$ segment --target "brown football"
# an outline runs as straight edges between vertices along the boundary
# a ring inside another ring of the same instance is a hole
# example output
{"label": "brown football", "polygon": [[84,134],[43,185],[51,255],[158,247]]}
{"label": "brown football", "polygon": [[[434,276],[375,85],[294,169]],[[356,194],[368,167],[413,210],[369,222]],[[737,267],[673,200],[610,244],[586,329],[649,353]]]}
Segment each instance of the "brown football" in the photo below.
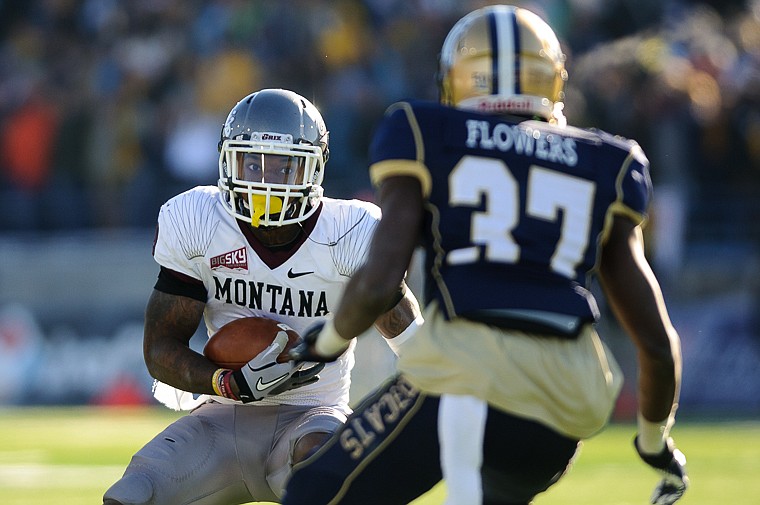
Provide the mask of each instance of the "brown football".
{"label": "brown football", "polygon": [[236,370],[240,368],[272,343],[278,332],[285,331],[288,337],[288,343],[285,349],[279,356],[277,361],[281,363],[288,360],[287,353],[299,337],[298,333],[285,324],[266,317],[244,317],[232,321],[224,325],[208,340],[203,349],[203,353],[207,358],[221,367]]}

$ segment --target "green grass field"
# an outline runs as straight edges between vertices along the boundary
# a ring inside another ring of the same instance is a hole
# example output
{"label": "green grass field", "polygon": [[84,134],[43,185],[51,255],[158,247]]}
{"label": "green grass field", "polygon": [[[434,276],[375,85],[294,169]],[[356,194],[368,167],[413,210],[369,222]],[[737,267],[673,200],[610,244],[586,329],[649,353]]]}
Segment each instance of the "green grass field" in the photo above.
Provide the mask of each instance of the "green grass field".
{"label": "green grass field", "polygon": [[[58,505],[99,505],[103,491],[120,476],[133,453],[179,414],[160,408],[113,409],[77,408],[24,408],[20,409],[0,409],[0,503],[4,505],[33,505],[54,503]],[[679,505],[760,505],[760,422],[697,423],[679,422],[673,434],[688,457],[692,486]],[[657,480],[656,475],[639,462],[631,447],[633,426],[614,424],[602,434],[586,443],[579,459],[565,479],[535,501],[535,505],[645,505]],[[440,486],[416,501],[413,505],[434,505],[442,502],[445,490]]]}

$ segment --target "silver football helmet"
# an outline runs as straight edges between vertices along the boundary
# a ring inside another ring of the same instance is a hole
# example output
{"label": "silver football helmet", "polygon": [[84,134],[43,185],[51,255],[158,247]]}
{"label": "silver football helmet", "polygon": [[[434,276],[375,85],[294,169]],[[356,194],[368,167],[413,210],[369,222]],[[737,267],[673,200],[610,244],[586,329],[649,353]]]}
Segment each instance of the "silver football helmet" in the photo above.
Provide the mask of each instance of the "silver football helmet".
{"label": "silver football helmet", "polygon": [[551,122],[565,123],[562,113],[567,72],[564,65],[565,58],[556,35],[548,24],[531,11],[513,6],[493,5],[472,12],[460,19],[449,32],[443,44],[439,60],[439,87],[441,103],[460,108],[473,109],[488,113],[510,113],[520,115],[538,116]]}
{"label": "silver football helmet", "polygon": [[316,107],[305,98],[291,91],[280,89],[265,89],[253,93],[240,100],[231,110],[222,128],[219,146],[219,186],[225,206],[231,215],[254,226],[279,226],[297,223],[305,220],[315,212],[323,192],[321,185],[324,174],[324,166],[328,158],[328,132],[322,117]]}

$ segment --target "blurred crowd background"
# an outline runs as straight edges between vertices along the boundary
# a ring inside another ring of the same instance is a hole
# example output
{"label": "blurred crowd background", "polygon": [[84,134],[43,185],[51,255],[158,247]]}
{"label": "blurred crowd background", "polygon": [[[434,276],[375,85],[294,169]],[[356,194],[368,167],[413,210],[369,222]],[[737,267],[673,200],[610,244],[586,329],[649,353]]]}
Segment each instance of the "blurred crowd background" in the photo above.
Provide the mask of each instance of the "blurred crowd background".
{"label": "blurred crowd background", "polygon": [[[409,97],[436,99],[436,57],[446,32],[465,12],[493,2],[466,0],[0,0],[0,331],[0,376],[12,377],[43,359],[54,360],[66,376],[74,386],[25,396],[0,393],[0,402],[85,402],[104,397],[103,384],[124,384],[124,376],[146,383],[139,353],[141,310],[154,278],[149,246],[159,206],[172,195],[199,184],[216,184],[219,131],[229,109],[242,97],[261,87],[284,87],[306,96],[320,108],[330,130],[331,152],[324,184],[328,196],[373,199],[367,175],[367,145],[374,125],[390,102]],[[539,0],[513,2],[537,12],[553,26],[567,54],[569,74],[565,112],[571,125],[595,127],[638,140],[650,159],[656,195],[648,228],[649,252],[682,333],[688,368],[683,399],[697,411],[760,412],[760,324],[760,86],[760,0]],[[132,356],[103,371],[102,364],[118,337],[125,335],[122,356]],[[610,326],[609,337],[624,363],[631,350]],[[107,375],[98,388],[77,383],[83,361],[89,377]],[[77,357],[84,347],[95,358]],[[63,349],[72,349],[67,360],[59,359]],[[626,413],[625,393],[619,410]]]}

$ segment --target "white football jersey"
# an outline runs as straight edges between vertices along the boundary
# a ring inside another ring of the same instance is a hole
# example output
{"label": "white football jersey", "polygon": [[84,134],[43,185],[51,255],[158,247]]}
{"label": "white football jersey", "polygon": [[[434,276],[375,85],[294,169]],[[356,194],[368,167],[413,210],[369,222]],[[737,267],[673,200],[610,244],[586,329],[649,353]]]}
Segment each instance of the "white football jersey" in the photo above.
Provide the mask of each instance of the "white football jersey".
{"label": "white football jersey", "polygon": [[[249,242],[236,220],[223,207],[219,190],[214,186],[199,186],[176,196],[162,206],[158,220],[158,230],[153,256],[161,266],[202,281],[208,294],[204,317],[209,337],[232,319],[251,316],[266,316],[287,324],[300,334],[317,321],[322,320],[336,309],[348,279],[365,260],[370,241],[381,215],[379,207],[366,201],[321,198],[322,208],[308,238],[291,254],[268,250],[256,242]],[[335,362],[327,364],[316,383],[287,392],[251,405],[279,403],[283,404],[348,406],[351,370],[354,364],[355,340],[347,352]],[[160,384],[155,392],[158,399],[176,409],[180,403],[180,391],[170,392],[166,385]],[[214,397],[217,401],[227,402],[231,400]],[[183,403],[182,408],[193,406]]]}

